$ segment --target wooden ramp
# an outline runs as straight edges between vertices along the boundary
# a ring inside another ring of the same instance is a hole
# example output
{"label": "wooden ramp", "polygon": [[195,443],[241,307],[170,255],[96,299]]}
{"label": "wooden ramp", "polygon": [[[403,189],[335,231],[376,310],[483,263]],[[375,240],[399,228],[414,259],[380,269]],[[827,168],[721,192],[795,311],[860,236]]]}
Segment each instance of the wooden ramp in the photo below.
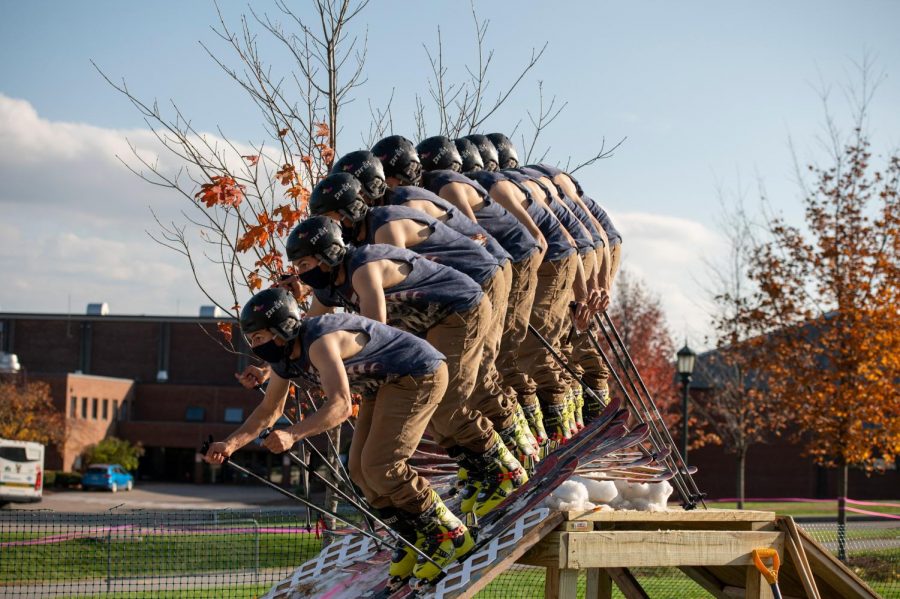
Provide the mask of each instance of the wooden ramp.
{"label": "wooden ramp", "polygon": [[778,582],[784,598],[836,599],[877,598],[877,594],[843,564],[796,526],[791,518],[777,518],[773,512],[737,510],[671,510],[658,513],[627,511],[597,511],[585,513],[567,513],[561,526],[523,555],[520,563],[547,568],[545,597],[575,599],[579,571],[587,570],[587,599],[610,599],[614,582],[628,599],[641,599],[649,597],[629,569],[636,567],[676,567],[718,599],[747,597],[755,599],[772,597],[771,589],[753,565],[751,553],[755,549],[772,548],[783,558]]}

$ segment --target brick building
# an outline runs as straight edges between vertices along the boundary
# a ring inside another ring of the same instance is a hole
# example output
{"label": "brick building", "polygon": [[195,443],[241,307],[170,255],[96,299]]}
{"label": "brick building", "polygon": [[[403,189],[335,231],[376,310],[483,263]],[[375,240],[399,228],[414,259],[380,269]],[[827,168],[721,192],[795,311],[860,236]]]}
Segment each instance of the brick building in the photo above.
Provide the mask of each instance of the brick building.
{"label": "brick building", "polygon": [[[247,364],[247,356],[230,354],[219,345],[216,324],[222,318],[103,315],[99,309],[96,314],[78,315],[0,313],[0,351],[17,355],[26,380],[46,380],[51,386],[54,403],[65,416],[69,435],[64,448],[48,448],[47,468],[70,470],[79,466],[78,459],[85,448],[110,434],[141,444],[146,448],[138,472],[139,479],[193,481],[197,482],[228,478],[230,470],[210,467],[200,461],[196,450],[208,434],[220,439],[232,432],[259,403],[260,393],[240,388],[233,375]],[[282,458],[251,447],[235,458],[261,472],[281,472]]]}

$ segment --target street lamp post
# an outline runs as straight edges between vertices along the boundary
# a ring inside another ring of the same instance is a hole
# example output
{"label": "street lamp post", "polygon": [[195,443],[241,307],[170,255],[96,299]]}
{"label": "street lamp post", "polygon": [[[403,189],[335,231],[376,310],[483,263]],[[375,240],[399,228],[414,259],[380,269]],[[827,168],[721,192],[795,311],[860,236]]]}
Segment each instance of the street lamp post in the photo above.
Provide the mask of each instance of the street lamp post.
{"label": "street lamp post", "polygon": [[696,355],[687,345],[687,342],[684,347],[679,350],[676,355],[677,361],[677,369],[683,389],[682,418],[682,433],[681,437],[682,449],[681,451],[685,467],[688,465],[688,439],[689,431],[688,427],[689,409],[688,403],[689,395],[689,388],[693,373]]}

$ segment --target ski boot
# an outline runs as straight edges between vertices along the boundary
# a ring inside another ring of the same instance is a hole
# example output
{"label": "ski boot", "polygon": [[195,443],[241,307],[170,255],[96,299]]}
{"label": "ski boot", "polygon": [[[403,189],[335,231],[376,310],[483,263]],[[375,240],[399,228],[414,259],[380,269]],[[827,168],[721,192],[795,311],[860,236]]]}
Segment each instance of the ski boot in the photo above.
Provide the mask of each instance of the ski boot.
{"label": "ski boot", "polygon": [[429,556],[433,562],[419,556],[412,574],[420,580],[431,581],[440,574],[442,569],[452,561],[463,557],[474,548],[475,542],[471,534],[464,524],[446,507],[433,488],[431,492],[433,503],[425,512],[413,518],[411,523],[414,528],[423,538],[421,548],[424,554]]}
{"label": "ski boot", "polygon": [[484,454],[470,456],[477,471],[471,474],[476,477],[483,483],[475,499],[473,510],[476,517],[481,517],[503,502],[512,491],[527,482],[528,476],[521,464],[506,448],[499,437],[495,435],[496,443]]}
{"label": "ski boot", "polygon": [[603,387],[595,390],[588,389],[584,397],[584,421],[588,423],[598,418],[601,413],[608,402],[608,388]]}
{"label": "ski boot", "polygon": [[584,428],[585,424],[583,417],[584,397],[582,389],[580,385],[573,388],[574,400],[574,418],[578,432]]}
{"label": "ski boot", "polygon": [[[399,590],[412,575],[418,556],[410,547],[404,544],[400,544],[393,550],[389,570],[389,580],[388,584],[390,588]],[[382,508],[377,511],[384,523],[406,540],[421,548],[425,537],[413,526],[414,516],[406,512],[393,508]]]}
{"label": "ski boot", "polygon": [[568,428],[570,436],[574,436],[579,430],[575,419],[575,412],[576,408],[574,387],[569,387],[566,394],[566,425]]}
{"label": "ski boot", "polygon": [[532,431],[524,412],[522,405],[517,403],[516,410],[516,417],[518,425],[525,435],[534,450],[533,455],[536,457],[539,450],[539,444]]}
{"label": "ski boot", "polygon": [[518,421],[514,421],[512,425],[498,432],[506,447],[512,455],[514,455],[529,474],[533,472],[534,468],[534,462],[533,458],[536,452],[524,431],[520,426]]}
{"label": "ski boot", "polygon": [[571,435],[566,419],[567,413],[566,404],[560,404],[547,406],[544,421],[549,433],[549,441],[546,447],[544,457],[570,439]]}
{"label": "ski boot", "polygon": [[530,405],[522,404],[522,410],[530,429],[539,445],[544,444],[548,438],[547,432],[544,427],[542,411],[536,397],[533,397],[534,401]]}
{"label": "ski boot", "polygon": [[481,482],[471,475],[473,469],[472,462],[470,458],[472,454],[459,446],[454,446],[447,450],[449,456],[457,462],[458,466],[457,479],[455,488],[451,490],[451,496],[460,493],[462,502],[460,508],[463,513],[473,512],[475,499],[481,487]]}

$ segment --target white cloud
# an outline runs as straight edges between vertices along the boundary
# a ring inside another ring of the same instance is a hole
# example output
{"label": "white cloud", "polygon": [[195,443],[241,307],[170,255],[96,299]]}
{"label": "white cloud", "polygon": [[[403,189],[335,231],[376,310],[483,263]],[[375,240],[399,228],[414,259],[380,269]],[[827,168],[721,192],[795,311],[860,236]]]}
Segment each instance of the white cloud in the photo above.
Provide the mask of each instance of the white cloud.
{"label": "white cloud", "polygon": [[712,230],[699,222],[679,217],[638,212],[624,212],[611,215],[624,239],[622,265],[634,274],[642,278],[660,296],[674,334],[680,339],[688,335],[693,346],[700,347],[703,339],[709,332],[708,315],[703,307],[707,293],[697,281],[702,278],[704,270],[704,258],[716,255],[726,249],[724,240]]}

